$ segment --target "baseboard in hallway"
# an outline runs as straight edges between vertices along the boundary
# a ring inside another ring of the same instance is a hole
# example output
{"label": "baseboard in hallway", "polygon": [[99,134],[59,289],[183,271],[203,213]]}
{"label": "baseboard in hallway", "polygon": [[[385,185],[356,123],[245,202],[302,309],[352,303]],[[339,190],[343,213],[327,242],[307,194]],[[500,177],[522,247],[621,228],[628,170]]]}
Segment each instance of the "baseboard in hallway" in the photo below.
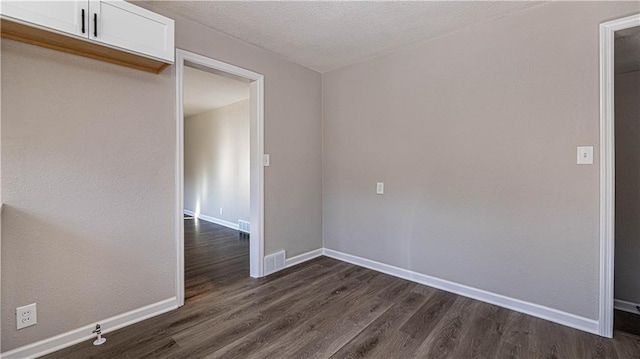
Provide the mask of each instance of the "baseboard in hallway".
{"label": "baseboard in hallway", "polygon": [[640,315],[640,303],[635,303],[618,299],[614,299],[614,308],[621,311],[628,312],[633,314]]}
{"label": "baseboard in hallway", "polygon": [[236,230],[239,230],[239,226],[238,223],[235,223],[231,222],[221,219],[206,215],[201,213],[196,216],[195,212],[184,209],[183,211],[185,215],[187,215],[212,223]]}

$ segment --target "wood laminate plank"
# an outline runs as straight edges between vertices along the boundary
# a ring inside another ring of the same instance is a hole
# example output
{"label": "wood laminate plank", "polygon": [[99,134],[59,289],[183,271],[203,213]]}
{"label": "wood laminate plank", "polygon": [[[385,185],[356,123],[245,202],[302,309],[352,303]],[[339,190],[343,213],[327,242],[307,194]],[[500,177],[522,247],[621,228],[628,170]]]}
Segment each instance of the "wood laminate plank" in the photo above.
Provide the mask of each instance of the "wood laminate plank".
{"label": "wood laminate plank", "polygon": [[533,357],[533,355],[529,348],[529,338],[531,334],[531,320],[529,316],[521,313],[511,311],[507,319],[504,330],[499,342],[496,354],[496,358],[520,359]]}
{"label": "wood laminate plank", "polygon": [[366,286],[365,292],[361,294],[362,300],[356,305],[344,306],[342,310],[328,313],[320,312],[308,326],[313,328],[313,333],[299,339],[306,341],[306,345],[294,347],[293,350],[289,348],[284,348],[278,343],[278,349],[293,358],[327,358],[337,351],[362,331],[369,324],[392,306],[393,302],[375,295],[393,286],[396,278],[380,273],[375,277],[358,276],[359,279],[364,279],[362,284]]}
{"label": "wood laminate plank", "polygon": [[[297,346],[292,348],[283,347],[278,345],[275,349],[283,350],[286,357],[295,358],[327,358],[336,352],[357,335],[366,327],[391,307],[393,303],[377,297],[372,297],[351,308],[340,313],[333,313],[333,316],[328,316],[326,319],[321,316],[316,317],[317,322],[311,323],[314,329],[312,336],[303,339],[305,345],[301,347]],[[274,359],[282,357],[279,356],[273,356]]]}
{"label": "wood laminate plank", "polygon": [[617,354],[620,359],[640,359],[640,336],[633,335],[622,332],[614,332],[613,344]]}
{"label": "wood laminate plank", "polygon": [[620,357],[617,353],[612,340],[600,337],[593,334],[582,332],[578,332],[576,335],[577,345],[576,345],[578,357],[588,359],[617,359]]}
{"label": "wood laminate plank", "polygon": [[[286,315],[242,338],[212,355],[211,358],[244,358],[255,352],[259,355],[269,353],[267,348],[270,344],[284,342],[301,344],[305,333],[324,323],[332,314],[339,313],[342,318],[345,308],[355,307],[357,303],[362,300],[362,296],[367,289],[358,277],[349,279],[339,285],[337,289],[328,291],[324,293],[316,291],[314,300],[307,303],[299,303],[290,309]],[[328,332],[332,329],[328,325],[324,330]]]}
{"label": "wood laminate plank", "polygon": [[401,281],[396,280],[394,284],[390,286],[377,296],[381,298],[393,301],[402,296],[416,287],[416,283],[405,280],[399,280]]}
{"label": "wood laminate plank", "polygon": [[401,333],[405,334],[405,340],[393,340],[389,342],[396,343],[395,347],[386,347],[384,351],[391,351],[396,352],[405,357],[412,357],[417,349],[432,332],[437,325],[449,310],[457,298],[454,294],[438,290],[435,290],[428,298],[427,302],[412,315],[404,324],[400,329]]}
{"label": "wood laminate plank", "polygon": [[466,326],[467,330],[462,333],[462,339],[459,345],[453,350],[452,356],[456,357],[461,357],[473,359],[480,358],[490,359],[495,358],[498,348],[499,342],[504,333],[510,310],[486,303],[480,303],[472,317],[473,319],[468,321],[471,325]]}
{"label": "wood laminate plank", "polygon": [[447,358],[451,357],[454,350],[460,343],[472,339],[469,337],[462,337],[463,328],[469,325],[478,308],[482,303],[468,298],[457,296],[453,304],[445,315],[438,323],[421,345],[416,352],[416,357],[439,358]]}
{"label": "wood laminate plank", "polygon": [[385,313],[375,320],[331,357],[332,358],[353,358],[376,357],[380,355],[378,348],[384,346],[388,340],[392,339],[391,333],[399,329],[427,300],[425,296],[421,294],[413,292],[409,292],[404,295],[389,309]]}
{"label": "wood laminate plank", "polygon": [[337,275],[327,275],[313,282],[306,283],[303,290],[317,294],[312,296],[297,297],[298,292],[292,291],[273,296],[273,300],[254,303],[251,310],[238,310],[229,315],[225,315],[219,320],[211,320],[196,326],[188,333],[178,333],[173,337],[184,349],[179,353],[179,357],[191,358],[196,357],[205,357],[240,338],[247,336],[252,332],[281,319],[283,317],[292,318],[299,315],[302,308],[312,310],[331,301],[336,297],[340,297],[350,284],[343,282],[348,281],[350,277],[342,277],[342,271]]}
{"label": "wood laminate plank", "polygon": [[536,318],[532,318],[532,333],[530,347],[537,357],[553,359],[558,358],[579,358],[578,353],[576,336],[579,331],[573,330],[566,330],[567,328],[555,323]]}

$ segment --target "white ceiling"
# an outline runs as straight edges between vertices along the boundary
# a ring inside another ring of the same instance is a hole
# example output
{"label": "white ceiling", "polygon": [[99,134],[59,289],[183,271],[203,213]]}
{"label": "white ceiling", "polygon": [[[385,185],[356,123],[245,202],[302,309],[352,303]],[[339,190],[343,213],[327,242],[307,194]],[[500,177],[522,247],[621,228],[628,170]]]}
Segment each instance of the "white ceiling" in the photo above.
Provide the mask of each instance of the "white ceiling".
{"label": "white ceiling", "polygon": [[640,26],[616,32],[615,55],[615,69],[616,73],[625,73],[629,72],[640,71]]}
{"label": "white ceiling", "polygon": [[181,15],[246,42],[279,54],[288,59],[320,72],[329,71],[385,53],[411,43],[440,36],[473,24],[489,21],[541,3],[528,1],[483,1],[475,2],[463,1],[405,2],[380,2],[302,1],[298,2],[258,1],[157,1],[147,5]]}
{"label": "white ceiling", "polygon": [[237,102],[250,97],[250,85],[244,82],[189,67],[185,67],[184,76],[184,116],[188,117]]}

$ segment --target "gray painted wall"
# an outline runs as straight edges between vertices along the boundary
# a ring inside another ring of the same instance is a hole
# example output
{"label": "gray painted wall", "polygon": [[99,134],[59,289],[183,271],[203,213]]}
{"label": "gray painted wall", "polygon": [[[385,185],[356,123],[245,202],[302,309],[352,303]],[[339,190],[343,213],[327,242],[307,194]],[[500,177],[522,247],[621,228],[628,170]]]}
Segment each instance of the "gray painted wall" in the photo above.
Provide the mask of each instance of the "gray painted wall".
{"label": "gray painted wall", "polygon": [[[600,22],[640,12],[640,3],[570,2],[551,2],[488,23],[472,26],[440,38],[406,47],[389,54],[323,74],[323,222],[325,247],[589,318],[598,318],[599,234],[599,160],[591,166],[576,166],[576,146],[592,144],[597,155],[599,136],[599,43],[598,26]],[[377,181],[385,182],[385,195],[375,195]]]}
{"label": "gray painted wall", "polygon": [[[155,75],[3,39],[2,44],[2,186],[4,205],[2,216],[2,352],[174,296],[175,258],[173,206],[175,132],[171,114],[174,108],[174,84],[170,72]],[[37,302],[38,324],[16,332],[15,307]]]}
{"label": "gray painted wall", "polygon": [[[185,209],[205,215],[237,224],[239,219],[250,222],[250,117],[249,98],[241,101],[193,116],[185,118],[184,127],[184,167]],[[224,212],[220,215],[220,207]]]}
{"label": "gray painted wall", "polygon": [[616,75],[615,80],[616,173],[616,200],[615,275],[615,298],[635,303],[640,303],[640,149],[638,145],[640,137],[640,71]]}
{"label": "gray painted wall", "polygon": [[[175,81],[173,67],[157,75],[2,39],[2,194],[5,205],[3,213],[1,252],[2,352],[56,335],[125,312],[175,296],[174,192],[175,106]],[[292,256],[322,247],[321,205],[321,75],[269,52],[256,48],[184,19],[170,15],[176,22],[176,47],[198,53],[260,73],[265,76],[265,151],[271,154],[272,164],[265,172],[265,254],[284,249]],[[15,331],[15,307],[33,302],[38,303],[38,325]]]}

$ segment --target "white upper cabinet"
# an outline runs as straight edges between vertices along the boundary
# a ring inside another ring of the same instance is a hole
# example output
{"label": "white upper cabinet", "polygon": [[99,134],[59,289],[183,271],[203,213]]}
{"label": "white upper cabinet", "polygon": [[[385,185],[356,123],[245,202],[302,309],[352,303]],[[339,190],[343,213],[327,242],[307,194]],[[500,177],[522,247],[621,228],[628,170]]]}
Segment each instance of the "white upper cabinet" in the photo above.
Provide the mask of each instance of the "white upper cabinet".
{"label": "white upper cabinet", "polygon": [[124,1],[107,1],[91,0],[89,8],[91,16],[89,38],[110,45],[174,62],[174,22],[170,19]]}
{"label": "white upper cabinet", "polygon": [[84,37],[88,37],[88,27],[89,5],[88,0],[74,1],[2,1],[0,4],[0,12],[4,16],[62,32],[68,34]]}
{"label": "white upper cabinet", "polygon": [[93,0],[39,1],[10,1],[0,1],[0,12],[3,18],[42,28],[46,28],[51,30],[81,38],[113,48],[173,63],[174,59],[174,21],[168,18],[121,0],[111,0],[107,1]]}

